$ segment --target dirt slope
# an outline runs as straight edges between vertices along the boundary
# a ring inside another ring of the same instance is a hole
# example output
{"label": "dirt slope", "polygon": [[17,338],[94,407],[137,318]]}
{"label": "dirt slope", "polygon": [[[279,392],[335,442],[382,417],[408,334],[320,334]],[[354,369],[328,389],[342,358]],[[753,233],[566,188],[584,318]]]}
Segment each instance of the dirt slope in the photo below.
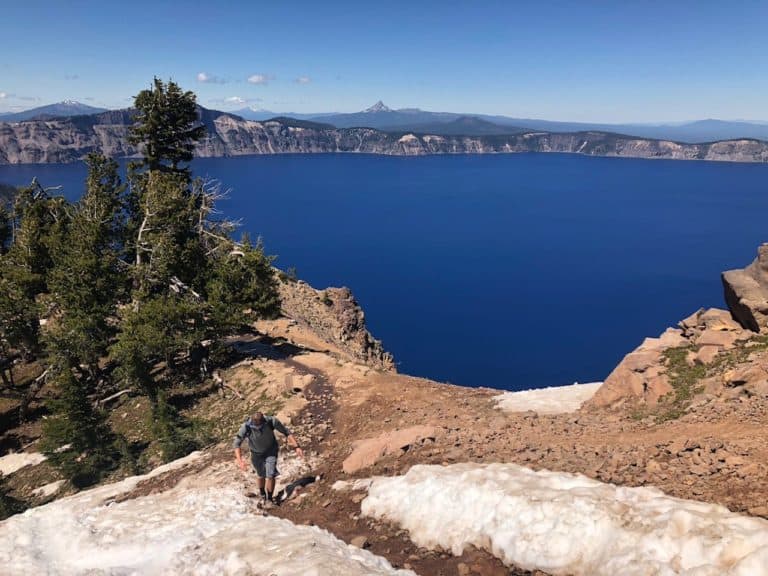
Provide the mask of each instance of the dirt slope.
{"label": "dirt slope", "polygon": [[[319,463],[312,472],[324,474],[323,482],[309,489],[299,501],[287,504],[273,512],[297,522],[321,525],[346,540],[360,542],[397,565],[408,566],[422,574],[509,574],[508,570],[486,552],[472,550],[460,558],[416,548],[400,529],[359,517],[359,494],[332,491],[331,486],[336,480],[403,473],[415,463],[512,462],[535,468],[581,473],[602,481],[631,486],[653,485],[674,496],[723,504],[733,510],[768,517],[765,504],[768,493],[768,400],[764,398],[731,398],[694,407],[683,418],[657,423],[651,417],[640,421],[629,414],[583,412],[548,416],[532,413],[505,413],[496,408],[496,390],[463,388],[376,370],[328,353],[312,351],[317,335],[293,326],[288,336],[300,351],[289,359],[291,367],[299,374],[311,375],[313,384],[303,393],[308,403],[294,419],[297,434],[317,454]],[[365,439],[370,440],[365,460],[375,464],[345,473],[343,464]],[[396,431],[404,438],[398,445],[388,441]],[[280,337],[278,324],[269,327],[271,337]],[[408,433],[418,426],[422,431],[409,440]]]}

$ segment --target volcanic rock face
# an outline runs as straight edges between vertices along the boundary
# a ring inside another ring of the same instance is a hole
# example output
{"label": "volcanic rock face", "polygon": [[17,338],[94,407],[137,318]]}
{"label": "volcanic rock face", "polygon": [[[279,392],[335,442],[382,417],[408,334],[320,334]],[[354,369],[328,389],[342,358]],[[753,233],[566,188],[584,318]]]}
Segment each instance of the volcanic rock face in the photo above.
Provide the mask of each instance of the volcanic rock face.
{"label": "volcanic rock face", "polygon": [[763,244],[758,249],[758,256],[750,265],[743,269],[730,270],[723,273],[722,277],[725,293],[725,299],[733,315],[741,325],[755,332],[764,332],[768,330],[768,244]]}
{"label": "volcanic rock face", "polygon": [[[606,379],[604,384],[585,405],[586,409],[605,408],[619,408],[626,405],[642,404],[654,407],[664,396],[674,391],[670,382],[669,361],[665,352],[674,348],[686,349],[686,363],[690,366],[707,366],[713,363],[721,353],[732,350],[740,343],[747,340],[754,334],[733,320],[729,311],[717,309],[701,309],[679,323],[679,329],[669,328],[658,338],[646,338],[639,347],[627,355]],[[722,388],[722,381],[718,379],[709,384]]]}
{"label": "volcanic rock face", "polygon": [[395,371],[393,356],[385,351],[380,341],[376,340],[366,328],[365,315],[348,288],[329,288],[319,291],[302,281],[284,280],[279,285],[283,312],[292,319],[307,325],[320,337],[342,349],[356,361],[384,371]]}
{"label": "volcanic rock face", "polygon": [[[702,392],[711,398],[731,395],[764,396],[768,391],[768,371],[763,367],[765,342],[756,337],[757,333],[768,334],[768,242],[759,247],[757,258],[746,268],[727,271],[722,274],[725,296],[729,311],[713,309],[698,311],[679,323],[679,329],[668,329],[659,339],[647,338],[640,347],[628,354],[614,370],[591,400],[584,405],[585,409],[612,408],[641,404],[654,407],[665,395],[675,392],[670,381],[670,357],[667,351],[671,348],[685,348],[685,362],[689,367],[700,366],[706,368],[699,374],[688,374],[696,381],[685,385],[693,388],[685,391],[685,395]],[[729,354],[728,358],[722,357],[725,352]]]}
{"label": "volcanic rock face", "polygon": [[[260,122],[245,120],[237,116],[200,108],[200,120],[207,130],[206,137],[197,144],[195,155],[201,157],[217,157],[262,154],[299,153],[365,153],[403,156],[437,154],[541,152],[579,153],[583,155],[751,162],[768,162],[768,143],[755,140],[735,140],[701,144],[687,144],[668,141],[638,138],[603,132],[556,133],[542,132],[480,136],[448,136],[389,132],[368,128],[340,128],[314,123],[299,123],[286,118]],[[128,142],[128,135],[133,119],[130,109],[69,118],[6,123],[0,122],[0,164],[49,163],[73,162],[84,158],[88,153],[98,151],[113,157],[136,157],[140,151]]]}

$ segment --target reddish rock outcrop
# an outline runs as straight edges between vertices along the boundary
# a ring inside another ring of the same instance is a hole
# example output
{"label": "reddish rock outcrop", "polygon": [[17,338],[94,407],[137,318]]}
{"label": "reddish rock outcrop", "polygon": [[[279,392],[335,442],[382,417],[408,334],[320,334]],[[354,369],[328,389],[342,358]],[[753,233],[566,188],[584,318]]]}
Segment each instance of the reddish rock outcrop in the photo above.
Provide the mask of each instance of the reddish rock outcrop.
{"label": "reddish rock outcrop", "polygon": [[367,329],[363,311],[348,288],[328,288],[324,290],[318,290],[302,281],[282,280],[279,285],[283,314],[310,327],[321,338],[336,345],[356,360],[377,369],[394,372],[395,367],[392,355],[384,350],[381,342],[373,337]]}
{"label": "reddish rock outcrop", "polygon": [[646,338],[638,348],[628,354],[612,372],[598,391],[583,407],[588,410],[605,408],[616,409],[628,405],[642,404],[650,406],[656,405],[662,397],[672,391],[667,371],[668,367],[664,352],[671,348],[690,348],[686,359],[690,365],[697,364],[708,365],[714,362],[721,352],[733,349],[739,342],[749,339],[753,334],[733,319],[728,311],[717,309],[701,309],[679,323],[679,329],[669,328],[658,338]]}
{"label": "reddish rock outcrop", "polygon": [[722,274],[722,278],[725,294],[725,299],[735,319],[744,327],[756,332],[768,332],[768,243],[764,243],[758,249],[758,257],[746,268],[727,271]]}
{"label": "reddish rock outcrop", "polygon": [[407,428],[384,433],[377,437],[356,441],[352,452],[344,461],[342,466],[345,473],[350,474],[371,466],[385,456],[395,453],[406,452],[412,444],[427,441],[434,441],[438,432],[434,426],[419,425]]}

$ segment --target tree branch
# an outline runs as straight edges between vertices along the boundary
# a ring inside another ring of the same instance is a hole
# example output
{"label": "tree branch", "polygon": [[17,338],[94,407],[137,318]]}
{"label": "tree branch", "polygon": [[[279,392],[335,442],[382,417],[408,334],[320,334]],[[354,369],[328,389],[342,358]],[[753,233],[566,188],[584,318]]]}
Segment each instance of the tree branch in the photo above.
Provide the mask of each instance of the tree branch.
{"label": "tree branch", "polygon": [[118,392],[107,397],[97,401],[97,404],[102,406],[109,402],[118,398],[133,391],[132,389],[125,389]]}

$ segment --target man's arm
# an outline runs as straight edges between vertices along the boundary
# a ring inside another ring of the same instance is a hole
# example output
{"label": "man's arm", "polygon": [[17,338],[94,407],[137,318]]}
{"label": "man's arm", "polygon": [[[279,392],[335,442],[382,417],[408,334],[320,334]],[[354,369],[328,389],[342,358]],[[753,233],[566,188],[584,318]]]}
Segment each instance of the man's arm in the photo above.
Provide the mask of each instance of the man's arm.
{"label": "man's arm", "polygon": [[237,464],[241,470],[246,471],[246,464],[242,457],[241,450],[241,445],[246,435],[247,431],[245,424],[243,424],[237,434],[233,443],[235,459]]}
{"label": "man's arm", "polygon": [[293,434],[288,434],[287,437],[288,444],[295,449],[296,453],[303,459],[304,455],[303,451],[298,444],[297,440]]}
{"label": "man's arm", "polygon": [[240,448],[239,446],[234,449],[235,459],[237,464],[241,470],[246,471],[246,464],[242,457]]}
{"label": "man's arm", "polygon": [[278,419],[273,417],[272,423],[275,429],[287,437],[287,441],[290,446],[295,449],[296,453],[302,458],[304,458],[303,450],[299,447],[298,443],[295,437]]}

